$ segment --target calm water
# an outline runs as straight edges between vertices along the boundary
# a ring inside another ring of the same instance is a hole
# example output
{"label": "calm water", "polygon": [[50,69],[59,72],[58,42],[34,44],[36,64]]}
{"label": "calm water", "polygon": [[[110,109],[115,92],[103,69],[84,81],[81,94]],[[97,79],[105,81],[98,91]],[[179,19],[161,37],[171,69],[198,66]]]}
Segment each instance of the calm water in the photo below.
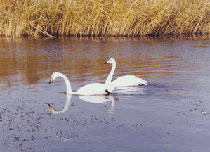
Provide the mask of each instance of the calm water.
{"label": "calm water", "polygon": [[[101,152],[140,152],[184,152],[188,151],[193,152],[201,151],[205,152],[209,151],[210,127],[210,40],[143,40],[113,39],[109,40],[93,39],[59,39],[49,40],[45,39],[37,40],[28,40],[23,39],[14,41],[4,40],[0,40],[0,132],[0,147],[1,151],[32,151],[63,152],[67,151],[78,152],[84,151]],[[111,57],[114,57],[117,62],[117,67],[114,78],[127,74],[135,75],[144,79],[150,83],[145,87],[131,87],[124,90],[118,89],[112,96],[77,96],[79,95],[66,96],[64,83],[62,79],[57,79],[53,84],[49,85],[50,76],[55,70],[64,73],[70,80],[74,90],[86,84],[94,82],[104,82],[111,69],[111,65],[102,64]],[[56,114],[49,112],[48,103],[61,113]]]}

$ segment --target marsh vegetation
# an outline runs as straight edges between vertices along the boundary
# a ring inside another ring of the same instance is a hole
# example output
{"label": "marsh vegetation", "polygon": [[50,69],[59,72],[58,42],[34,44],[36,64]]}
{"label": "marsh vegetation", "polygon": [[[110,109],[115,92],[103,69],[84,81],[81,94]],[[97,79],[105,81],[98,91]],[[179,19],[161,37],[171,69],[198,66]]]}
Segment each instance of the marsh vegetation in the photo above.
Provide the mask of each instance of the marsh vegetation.
{"label": "marsh vegetation", "polygon": [[105,0],[42,0],[0,0],[0,35],[6,37],[10,37],[29,36],[33,37],[46,36],[111,36],[126,36],[130,37],[137,36],[172,36],[200,35],[209,34],[210,24],[210,2],[207,0]]}

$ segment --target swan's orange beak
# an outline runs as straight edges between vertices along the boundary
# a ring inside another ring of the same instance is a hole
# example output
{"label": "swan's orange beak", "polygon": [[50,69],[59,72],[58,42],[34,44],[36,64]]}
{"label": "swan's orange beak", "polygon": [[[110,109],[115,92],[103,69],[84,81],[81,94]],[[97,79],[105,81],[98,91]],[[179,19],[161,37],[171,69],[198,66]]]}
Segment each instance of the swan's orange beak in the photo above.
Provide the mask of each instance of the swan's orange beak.
{"label": "swan's orange beak", "polygon": [[53,81],[53,78],[52,76],[49,82],[50,85]]}
{"label": "swan's orange beak", "polygon": [[49,104],[48,104],[50,111],[55,111],[53,107]]}
{"label": "swan's orange beak", "polygon": [[105,64],[109,63],[107,62],[107,61],[103,63]]}

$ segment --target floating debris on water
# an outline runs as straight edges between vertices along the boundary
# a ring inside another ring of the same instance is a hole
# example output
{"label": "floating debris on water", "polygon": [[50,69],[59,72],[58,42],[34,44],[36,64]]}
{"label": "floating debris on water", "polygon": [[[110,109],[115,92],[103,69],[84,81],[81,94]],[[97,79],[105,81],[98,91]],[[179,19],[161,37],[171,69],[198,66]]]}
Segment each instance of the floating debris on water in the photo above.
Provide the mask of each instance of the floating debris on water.
{"label": "floating debris on water", "polygon": [[205,115],[209,114],[205,111],[200,112],[204,115]]}

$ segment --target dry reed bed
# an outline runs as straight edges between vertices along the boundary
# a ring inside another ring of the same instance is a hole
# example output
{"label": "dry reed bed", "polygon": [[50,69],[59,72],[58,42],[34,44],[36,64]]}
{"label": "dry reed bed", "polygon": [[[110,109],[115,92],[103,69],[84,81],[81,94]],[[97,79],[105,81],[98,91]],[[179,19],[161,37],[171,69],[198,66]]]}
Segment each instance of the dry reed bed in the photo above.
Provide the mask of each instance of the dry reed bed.
{"label": "dry reed bed", "polygon": [[208,34],[210,30],[210,0],[0,0],[0,35],[7,37],[31,36],[33,37],[57,35],[59,36],[63,35],[82,36],[148,36],[146,35],[154,36],[173,35]]}

